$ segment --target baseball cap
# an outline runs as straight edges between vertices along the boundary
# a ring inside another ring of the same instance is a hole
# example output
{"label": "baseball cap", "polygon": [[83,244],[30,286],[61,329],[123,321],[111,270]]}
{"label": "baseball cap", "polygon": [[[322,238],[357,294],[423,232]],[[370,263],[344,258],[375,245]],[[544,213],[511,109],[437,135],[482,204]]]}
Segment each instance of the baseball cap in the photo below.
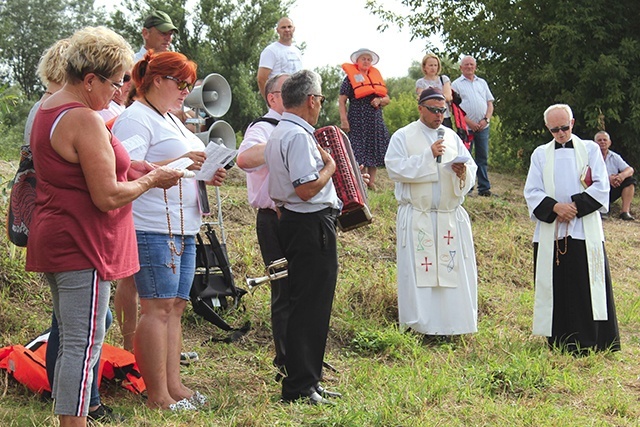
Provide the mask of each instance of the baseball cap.
{"label": "baseball cap", "polygon": [[425,101],[431,99],[446,100],[446,99],[442,92],[439,88],[433,87],[429,87],[421,92],[418,102],[418,104],[420,104]]}
{"label": "baseball cap", "polygon": [[161,11],[155,10],[148,15],[145,20],[143,26],[148,29],[153,27],[157,28],[160,32],[178,31],[177,27],[175,27],[170,17],[166,13]]}

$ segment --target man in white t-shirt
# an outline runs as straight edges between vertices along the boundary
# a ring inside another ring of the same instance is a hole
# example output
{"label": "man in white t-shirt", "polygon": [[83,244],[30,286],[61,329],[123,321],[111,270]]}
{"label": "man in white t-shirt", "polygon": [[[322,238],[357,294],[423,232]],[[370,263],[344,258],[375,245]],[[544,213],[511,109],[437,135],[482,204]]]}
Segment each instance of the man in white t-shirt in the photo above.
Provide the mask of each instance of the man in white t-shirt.
{"label": "man in white t-shirt", "polygon": [[292,74],[302,69],[301,52],[297,47],[292,45],[295,27],[291,19],[284,17],[278,21],[276,30],[279,36],[279,40],[272,43],[263,50],[260,56],[259,67],[257,75],[257,80],[259,89],[262,96],[265,97],[265,85],[268,79],[279,74]]}
{"label": "man in white t-shirt", "polygon": [[142,31],[142,36],[144,40],[144,44],[134,57],[134,61],[137,62],[142,59],[148,50],[152,50],[157,53],[162,52],[169,51],[170,46],[174,35],[178,32],[171,19],[165,12],[154,10],[145,19]]}

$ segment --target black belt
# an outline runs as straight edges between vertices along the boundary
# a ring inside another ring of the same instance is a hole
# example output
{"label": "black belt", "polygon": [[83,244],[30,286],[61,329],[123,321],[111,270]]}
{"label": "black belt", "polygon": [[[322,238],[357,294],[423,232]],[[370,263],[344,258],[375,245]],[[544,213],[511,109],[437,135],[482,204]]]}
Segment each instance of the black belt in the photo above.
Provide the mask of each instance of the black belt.
{"label": "black belt", "polygon": [[310,212],[298,212],[286,209],[287,208],[281,207],[280,206],[280,210],[283,211],[289,212],[295,214],[313,214],[330,215],[334,217],[337,217],[342,212],[338,209],[328,207],[318,211]]}
{"label": "black belt", "polygon": [[339,216],[341,212],[339,209],[331,208],[330,207],[319,211],[317,213],[327,214],[333,216],[333,217],[337,217]]}
{"label": "black belt", "polygon": [[274,209],[268,208],[259,208],[258,211],[259,213],[268,214],[276,215],[277,213]]}

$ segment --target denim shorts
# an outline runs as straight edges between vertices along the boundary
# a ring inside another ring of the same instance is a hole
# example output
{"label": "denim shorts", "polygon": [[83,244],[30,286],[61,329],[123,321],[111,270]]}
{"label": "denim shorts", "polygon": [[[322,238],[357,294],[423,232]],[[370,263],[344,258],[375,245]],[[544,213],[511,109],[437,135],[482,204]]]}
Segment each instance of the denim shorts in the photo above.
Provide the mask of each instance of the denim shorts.
{"label": "denim shorts", "polygon": [[[180,298],[189,301],[189,295],[195,272],[195,261],[196,255],[195,236],[184,236],[184,250],[181,256],[173,255],[173,264],[175,264],[175,273],[171,266],[172,262],[172,255],[169,244],[169,235],[140,231],[136,231],[138,247],[140,270],[134,277],[137,290],[140,298],[146,299],[159,298]],[[182,237],[173,235],[173,239],[176,249],[180,251]]]}

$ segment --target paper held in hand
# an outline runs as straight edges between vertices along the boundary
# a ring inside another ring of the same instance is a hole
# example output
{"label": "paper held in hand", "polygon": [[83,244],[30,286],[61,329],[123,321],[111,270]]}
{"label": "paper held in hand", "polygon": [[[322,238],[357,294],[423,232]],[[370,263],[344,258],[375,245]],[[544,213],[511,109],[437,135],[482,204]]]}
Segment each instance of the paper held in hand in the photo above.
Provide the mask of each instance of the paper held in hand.
{"label": "paper held in hand", "polygon": [[222,168],[231,162],[237,156],[237,150],[227,148],[226,146],[213,143],[209,143],[205,148],[206,160],[202,165],[200,170],[196,172],[196,180],[208,181],[212,180],[218,169]]}

